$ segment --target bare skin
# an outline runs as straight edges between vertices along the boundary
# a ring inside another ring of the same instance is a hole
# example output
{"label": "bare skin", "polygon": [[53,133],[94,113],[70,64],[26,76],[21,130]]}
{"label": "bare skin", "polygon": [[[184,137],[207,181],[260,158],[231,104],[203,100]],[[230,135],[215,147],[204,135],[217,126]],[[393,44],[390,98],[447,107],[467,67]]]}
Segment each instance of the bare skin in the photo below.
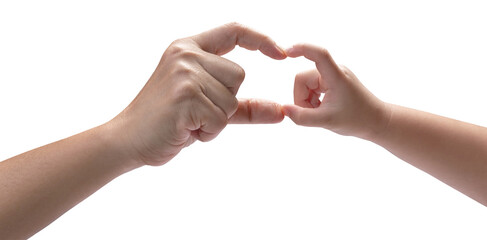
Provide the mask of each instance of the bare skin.
{"label": "bare skin", "polygon": [[[7,239],[22,239],[30,237],[109,182],[122,174],[145,165],[163,165],[195,141],[209,141],[216,137],[228,123],[277,123],[283,120],[284,114],[300,125],[326,128],[339,134],[359,137],[379,144],[397,156],[487,206],[487,132],[486,128],[383,102],[366,89],[351,71],[337,65],[325,49],[307,44],[298,44],[284,52],[268,37],[235,23],[226,25],[192,37],[177,40],[168,47],[154,73],[139,94],[125,110],[109,122],[79,134],[19,155],[0,163],[0,237]],[[232,50],[237,45],[252,50],[259,50],[266,55],[275,59],[304,56],[316,63],[316,69],[301,73],[296,76],[294,91],[295,105],[281,106],[275,103],[262,100],[237,100],[235,96],[245,74],[240,66],[219,56]]]}
{"label": "bare skin", "polygon": [[[305,126],[322,127],[343,135],[351,135],[371,141],[383,147],[401,159],[426,172],[482,204],[487,206],[487,128],[383,102],[376,97],[363,86],[355,75],[347,68],[336,64],[326,49],[307,44],[298,44],[286,51],[289,57],[296,57],[303,56],[316,63],[316,69],[298,74],[295,81],[294,94],[295,105],[289,105],[283,106],[284,113],[297,124]],[[324,98],[319,99],[324,92]]]}
{"label": "bare skin", "polygon": [[195,36],[174,41],[164,53],[159,64],[145,86],[129,106],[117,116],[107,123],[76,135],[13,157],[0,163],[0,236],[4,239],[24,239],[30,237],[109,182],[122,174],[145,165],[163,165],[195,141],[209,141],[216,137],[228,123],[279,123],[284,117],[280,104],[260,100],[237,100],[235,96],[245,76],[243,69],[236,64],[219,56],[231,51],[237,45],[252,50],[259,50],[264,54],[275,59],[283,59],[287,56],[269,37],[235,23],[231,23]]}

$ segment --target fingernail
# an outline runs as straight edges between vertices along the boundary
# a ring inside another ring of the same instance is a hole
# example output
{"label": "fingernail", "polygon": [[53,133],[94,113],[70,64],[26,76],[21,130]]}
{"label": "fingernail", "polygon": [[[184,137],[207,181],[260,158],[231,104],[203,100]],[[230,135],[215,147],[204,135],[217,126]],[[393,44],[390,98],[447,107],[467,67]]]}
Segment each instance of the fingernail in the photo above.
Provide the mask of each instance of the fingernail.
{"label": "fingernail", "polygon": [[276,45],[279,51],[281,52],[283,56],[287,56],[286,51],[281,47],[277,45]]}

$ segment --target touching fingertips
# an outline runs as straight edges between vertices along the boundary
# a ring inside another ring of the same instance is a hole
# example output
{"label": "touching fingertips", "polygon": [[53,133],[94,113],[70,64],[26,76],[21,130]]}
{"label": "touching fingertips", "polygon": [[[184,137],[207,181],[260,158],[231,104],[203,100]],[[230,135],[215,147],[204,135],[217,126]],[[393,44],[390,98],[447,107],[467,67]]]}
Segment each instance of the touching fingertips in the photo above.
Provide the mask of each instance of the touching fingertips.
{"label": "touching fingertips", "polygon": [[281,47],[277,45],[276,46],[279,51],[282,57],[283,56],[285,59],[287,56],[285,49],[284,49]]}
{"label": "touching fingertips", "polygon": [[283,120],[286,115],[284,110],[284,106],[283,105],[279,105],[280,112]]}
{"label": "touching fingertips", "polygon": [[281,110],[284,115],[284,116],[288,116],[289,112],[287,108],[285,107],[287,106],[282,106]]}
{"label": "touching fingertips", "polygon": [[275,53],[273,57],[274,58],[280,60],[287,58],[287,54],[286,53],[282,48],[277,45],[274,45],[274,53]]}
{"label": "touching fingertips", "polygon": [[285,52],[287,56],[292,57],[294,50],[294,48],[292,47],[288,48],[285,50]]}
{"label": "touching fingertips", "polygon": [[295,45],[285,50],[287,56],[290,57],[295,58],[303,55],[302,50],[298,48],[300,47]]}
{"label": "touching fingertips", "polygon": [[284,115],[290,117],[290,116],[292,112],[292,106],[290,105],[283,105],[282,107],[282,111]]}
{"label": "touching fingertips", "polygon": [[267,44],[262,46],[259,49],[263,54],[268,56],[274,59],[279,60],[285,59],[287,56],[285,52],[278,46],[276,44],[272,44],[272,45]]}

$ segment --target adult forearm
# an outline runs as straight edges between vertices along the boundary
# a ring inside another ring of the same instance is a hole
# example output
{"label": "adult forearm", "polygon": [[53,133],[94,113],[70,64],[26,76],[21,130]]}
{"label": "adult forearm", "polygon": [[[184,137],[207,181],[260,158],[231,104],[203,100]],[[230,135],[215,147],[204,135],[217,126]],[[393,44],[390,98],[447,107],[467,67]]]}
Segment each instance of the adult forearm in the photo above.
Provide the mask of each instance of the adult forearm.
{"label": "adult forearm", "polygon": [[60,141],[41,147],[6,160],[0,163],[0,236],[10,239],[27,238],[46,226],[77,204],[116,177],[138,166],[136,162],[132,161],[114,145],[117,136],[113,136],[107,126],[101,126]]}
{"label": "adult forearm", "polygon": [[394,105],[389,105],[391,110],[390,120],[384,131],[370,140],[382,146],[401,159],[424,171],[481,203],[487,206],[487,129],[479,126],[416,110]]}
{"label": "adult forearm", "polygon": [[194,36],[174,41],[165,52],[152,76],[133,101],[118,115],[107,124],[66,139],[12,158],[0,164],[0,236],[7,238],[26,238],[47,225],[65,212],[114,178],[126,172],[143,165],[164,165],[183,149],[196,141],[209,141],[216,137],[228,123],[276,123],[282,121],[284,116],[280,105],[266,101],[245,100],[240,102],[235,96],[245,76],[245,72],[239,65],[220,56],[230,51],[237,45],[252,50],[259,50],[265,55],[277,60],[287,58],[283,50],[269,37],[236,23],[231,23]]}

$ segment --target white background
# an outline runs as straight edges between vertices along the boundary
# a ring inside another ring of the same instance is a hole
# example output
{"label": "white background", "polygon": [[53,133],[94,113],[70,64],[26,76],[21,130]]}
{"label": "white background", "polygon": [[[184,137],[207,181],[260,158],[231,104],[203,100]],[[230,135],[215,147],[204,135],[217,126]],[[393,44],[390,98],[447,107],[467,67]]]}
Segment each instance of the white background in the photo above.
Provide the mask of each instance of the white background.
{"label": "white background", "polygon": [[[479,1],[404,1],[400,3],[389,1],[301,1],[131,1],[1,1],[0,10],[0,159],[5,159],[28,150],[88,129],[110,120],[132,100],[151,75],[166,47],[175,39],[195,34],[231,21],[237,21],[267,34],[285,48],[299,42],[308,42],[327,47],[337,62],[348,66],[371,91],[383,100],[487,126],[485,83],[487,79],[487,8]],[[343,137],[322,129],[300,127],[287,120],[277,125],[230,125],[213,142],[193,144],[163,167],[143,167],[116,179],[33,237],[39,239],[486,239],[487,208],[398,159],[380,147],[359,139]],[[304,59],[271,60],[256,52],[238,49],[225,56],[243,66],[247,74],[238,96],[270,99],[282,103],[292,103],[293,75],[314,66]]]}

